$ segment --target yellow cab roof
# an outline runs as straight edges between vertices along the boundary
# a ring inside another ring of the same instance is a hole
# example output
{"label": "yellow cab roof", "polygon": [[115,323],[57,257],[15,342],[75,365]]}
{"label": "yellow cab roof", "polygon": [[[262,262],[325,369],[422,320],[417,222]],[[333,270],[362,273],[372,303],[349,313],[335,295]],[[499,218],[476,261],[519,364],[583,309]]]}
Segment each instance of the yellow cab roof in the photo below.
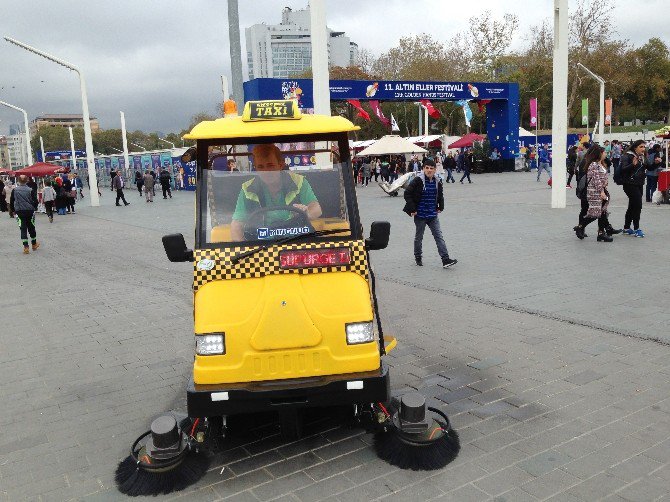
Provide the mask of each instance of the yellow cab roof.
{"label": "yellow cab roof", "polygon": [[298,113],[299,118],[271,120],[256,120],[252,121],[244,120],[243,116],[225,117],[210,121],[204,121],[194,126],[190,133],[185,134],[184,139],[192,140],[213,139],[228,139],[250,137],[266,137],[348,132],[361,129],[343,117],[333,116],[302,114]]}

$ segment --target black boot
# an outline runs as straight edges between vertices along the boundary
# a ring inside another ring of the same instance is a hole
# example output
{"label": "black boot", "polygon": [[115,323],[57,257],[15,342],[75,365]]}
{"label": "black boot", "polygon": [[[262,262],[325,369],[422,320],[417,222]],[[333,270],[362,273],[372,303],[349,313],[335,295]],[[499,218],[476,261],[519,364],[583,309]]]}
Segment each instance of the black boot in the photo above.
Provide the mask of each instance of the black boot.
{"label": "black boot", "polygon": [[613,242],[613,238],[611,236],[604,232],[599,232],[597,237],[597,241],[600,242]]}
{"label": "black boot", "polygon": [[606,230],[607,235],[611,236],[612,235],[619,234],[624,230],[620,229],[614,229],[611,225],[607,227],[606,226],[605,232]]}
{"label": "black boot", "polygon": [[573,229],[575,232],[577,237],[581,240],[583,240],[586,236],[584,232],[584,228],[578,225],[578,226],[573,227]]}

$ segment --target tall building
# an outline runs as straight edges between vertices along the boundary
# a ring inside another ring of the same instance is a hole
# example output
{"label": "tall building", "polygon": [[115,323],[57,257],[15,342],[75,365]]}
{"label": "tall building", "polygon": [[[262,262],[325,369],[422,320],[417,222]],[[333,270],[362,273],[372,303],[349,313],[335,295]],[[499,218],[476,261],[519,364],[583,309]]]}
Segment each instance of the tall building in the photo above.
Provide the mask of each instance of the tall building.
{"label": "tall building", "polygon": [[[83,116],[80,114],[46,114],[36,117],[30,124],[31,134],[35,134],[41,127],[61,127],[65,128],[72,127],[83,127]],[[90,124],[92,133],[99,130],[99,123],[98,119],[94,117],[90,117]]]}
{"label": "tall building", "polygon": [[9,134],[11,135],[20,134],[22,129],[20,125],[16,124],[10,124],[9,127]]}
{"label": "tall building", "polygon": [[7,149],[10,162],[10,168],[13,170],[19,169],[28,165],[26,150],[26,137],[24,133],[6,136]]}
{"label": "tall building", "polygon": [[[293,10],[286,6],[282,12],[282,22],[277,25],[256,24],[245,29],[245,33],[249,79],[258,78],[287,78],[300,73],[311,67],[311,53],[310,14],[309,7],[301,10]],[[358,59],[358,46],[349,39],[344,32],[336,32],[327,27],[328,42],[329,66],[340,66],[344,67],[357,64]]]}
{"label": "tall building", "polygon": [[9,155],[7,145],[7,140],[5,136],[0,136],[0,169],[11,169],[9,159]]}

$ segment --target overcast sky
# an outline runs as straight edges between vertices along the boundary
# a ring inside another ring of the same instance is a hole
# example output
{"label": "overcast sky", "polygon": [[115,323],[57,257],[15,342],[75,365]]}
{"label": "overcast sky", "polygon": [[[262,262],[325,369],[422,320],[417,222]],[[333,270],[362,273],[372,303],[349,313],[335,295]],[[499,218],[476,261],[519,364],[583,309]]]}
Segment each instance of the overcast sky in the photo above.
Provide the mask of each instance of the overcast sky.
{"label": "overcast sky", "polygon": [[[199,112],[215,113],[216,103],[222,99],[220,74],[230,75],[227,10],[225,0],[0,0],[0,35],[11,37],[50,53],[81,68],[86,78],[91,115],[98,117],[102,128],[120,128],[119,111],[125,111],[128,130],[175,132],[187,126],[191,116]],[[327,0],[327,23],[332,30],[343,31],[361,47],[379,54],[394,46],[402,36],[426,32],[445,42],[459,31],[467,31],[467,18],[489,9],[500,17],[506,12],[517,14],[521,21],[514,45],[521,46],[527,29],[552,15],[553,0],[481,0],[467,4],[470,10],[463,9],[463,2],[439,0],[381,0],[375,1]],[[26,109],[30,120],[37,115],[47,113],[81,113],[80,91],[76,74],[0,39],[0,99]],[[670,18],[667,0],[616,0],[619,23],[614,27],[622,37],[639,46],[653,36],[659,36],[669,44],[668,29]],[[244,28],[256,23],[278,24],[283,7],[304,8],[308,0],[239,0],[242,45],[244,50]],[[23,121],[20,113],[0,106],[0,134],[7,133],[9,124]]]}

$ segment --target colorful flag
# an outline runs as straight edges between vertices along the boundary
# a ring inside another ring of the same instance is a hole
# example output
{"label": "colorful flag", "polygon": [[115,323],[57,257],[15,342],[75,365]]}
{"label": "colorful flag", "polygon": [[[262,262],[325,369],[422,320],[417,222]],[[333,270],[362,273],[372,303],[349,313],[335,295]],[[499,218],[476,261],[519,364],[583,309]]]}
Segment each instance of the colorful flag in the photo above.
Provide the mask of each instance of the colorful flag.
{"label": "colorful flag", "polygon": [[397,123],[395,118],[394,117],[392,113],[391,116],[391,128],[392,132],[399,132],[400,130]]}
{"label": "colorful flag", "polygon": [[604,125],[609,126],[613,125],[612,124],[612,98],[605,100],[605,116]]}
{"label": "colorful flag", "polygon": [[457,106],[461,106],[463,109],[465,121],[468,128],[471,126],[472,112],[472,111],[469,105],[469,100],[460,100],[455,103]]}
{"label": "colorful flag", "polygon": [[428,99],[423,99],[419,101],[426,109],[431,117],[435,119],[439,119],[441,116],[440,112],[436,109]]}
{"label": "colorful flag", "polygon": [[584,125],[588,126],[589,120],[588,105],[589,101],[588,98],[582,100],[582,125]]}
{"label": "colorful flag", "polygon": [[371,121],[369,114],[363,109],[361,104],[359,100],[353,99],[347,99],[347,102],[352,106],[358,111],[357,116],[362,118],[367,121]]}
{"label": "colorful flag", "polygon": [[536,128],[538,124],[537,105],[537,98],[534,98],[530,99],[530,125],[532,128]]}
{"label": "colorful flag", "polygon": [[375,114],[383,124],[387,127],[391,127],[391,123],[389,119],[384,116],[382,111],[378,100],[370,100],[369,103],[372,109]]}

